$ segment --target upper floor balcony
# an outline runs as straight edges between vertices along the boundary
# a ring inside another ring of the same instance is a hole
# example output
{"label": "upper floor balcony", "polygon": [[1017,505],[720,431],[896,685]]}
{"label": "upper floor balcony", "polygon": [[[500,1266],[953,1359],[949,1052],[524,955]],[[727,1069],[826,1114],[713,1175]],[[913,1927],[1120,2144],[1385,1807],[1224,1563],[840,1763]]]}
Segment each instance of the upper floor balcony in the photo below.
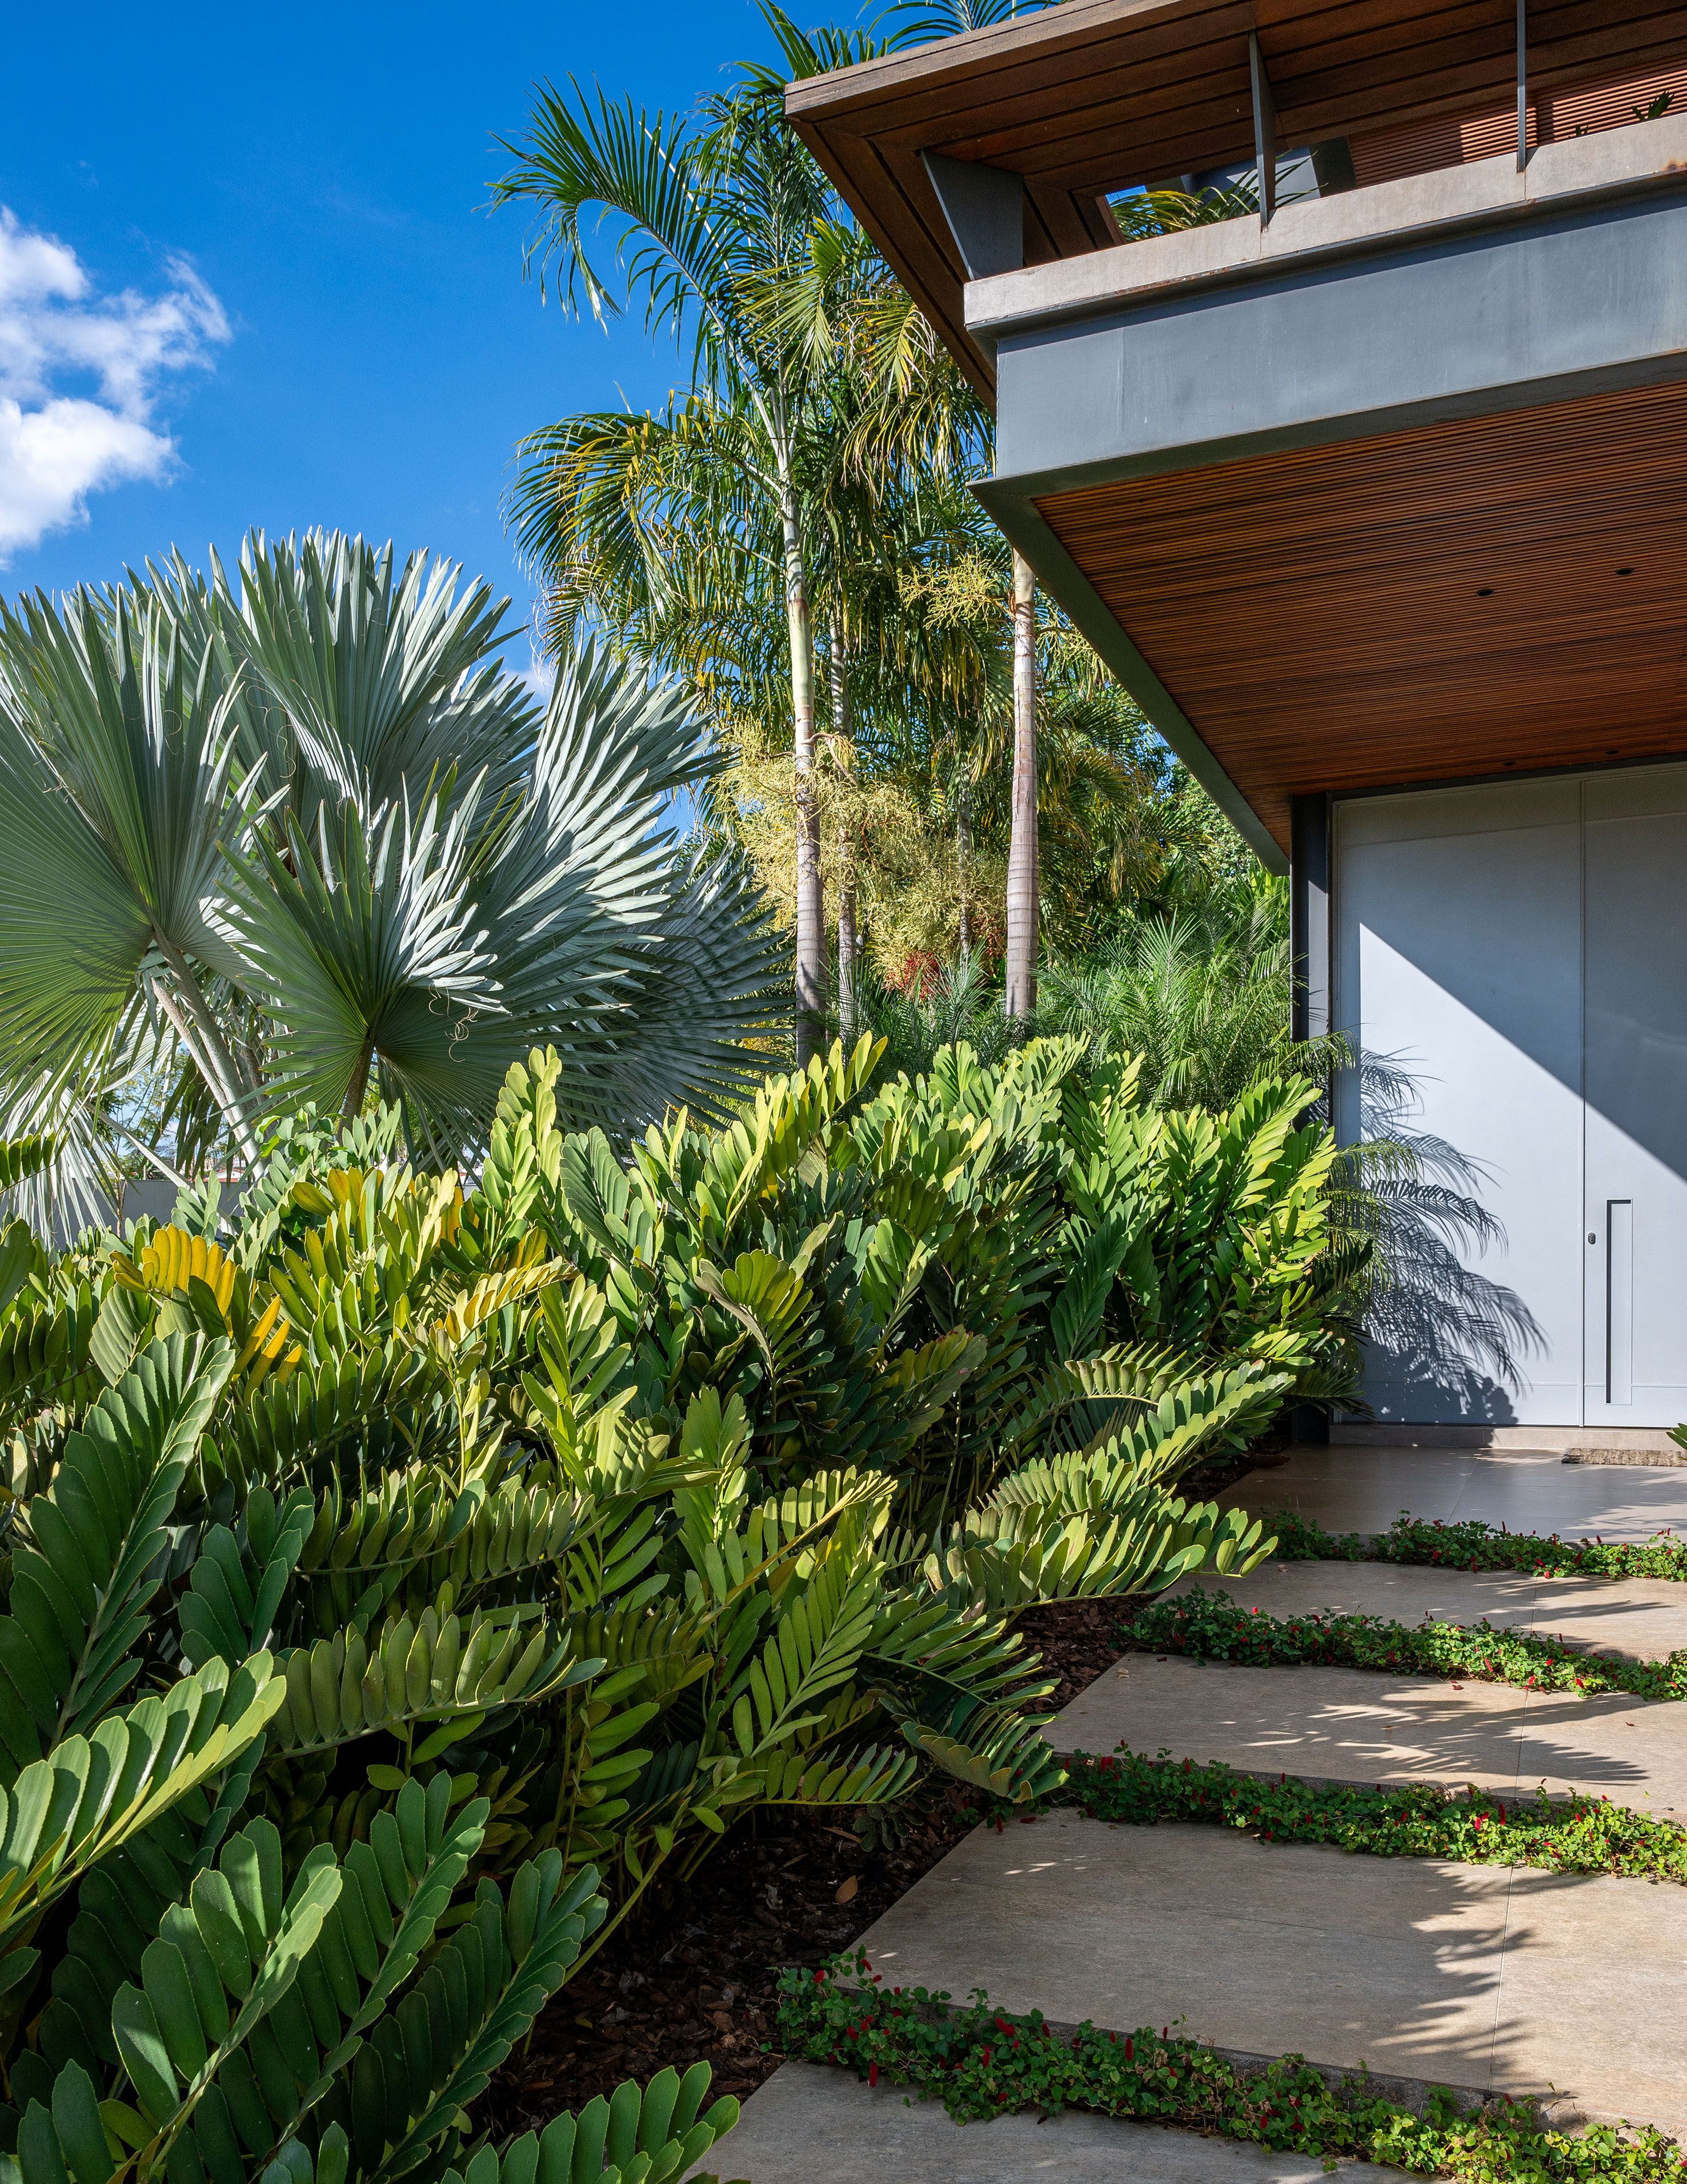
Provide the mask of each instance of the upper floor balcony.
{"label": "upper floor balcony", "polygon": [[[1189,0],[1072,0],[1043,14],[793,87],[788,109],[997,416],[995,475],[978,490],[1002,527],[1268,862],[1283,862],[1294,794],[1647,756],[1687,749],[1687,14],[1642,0],[1278,0],[1212,8]],[[1225,212],[1264,176],[1259,210],[1127,242],[1144,190],[1170,187]]]}

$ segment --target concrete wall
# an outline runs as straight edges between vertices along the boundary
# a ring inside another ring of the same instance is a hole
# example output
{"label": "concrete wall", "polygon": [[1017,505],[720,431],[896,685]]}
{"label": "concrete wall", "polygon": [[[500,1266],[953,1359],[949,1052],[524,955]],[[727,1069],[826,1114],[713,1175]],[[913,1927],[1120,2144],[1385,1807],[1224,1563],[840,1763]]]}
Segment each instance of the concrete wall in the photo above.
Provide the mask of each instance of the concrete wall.
{"label": "concrete wall", "polygon": [[1254,277],[1157,287],[1133,299],[1002,335],[998,346],[997,480],[1035,477],[1038,491],[1199,465],[1687,376],[1687,176],[1676,176],[1646,194],[1584,203],[1498,226],[1418,231],[1333,258],[1294,254],[1261,266]]}

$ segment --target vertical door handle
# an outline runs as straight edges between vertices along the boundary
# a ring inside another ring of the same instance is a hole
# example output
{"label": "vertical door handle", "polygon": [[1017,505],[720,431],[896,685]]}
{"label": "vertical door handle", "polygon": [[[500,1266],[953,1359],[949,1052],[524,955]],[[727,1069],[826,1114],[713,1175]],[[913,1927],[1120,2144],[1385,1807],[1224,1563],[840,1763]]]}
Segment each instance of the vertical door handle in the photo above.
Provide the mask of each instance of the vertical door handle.
{"label": "vertical door handle", "polygon": [[1606,1405],[1628,1406],[1633,1399],[1634,1299],[1633,1204],[1631,1201],[1609,1201],[1606,1206]]}

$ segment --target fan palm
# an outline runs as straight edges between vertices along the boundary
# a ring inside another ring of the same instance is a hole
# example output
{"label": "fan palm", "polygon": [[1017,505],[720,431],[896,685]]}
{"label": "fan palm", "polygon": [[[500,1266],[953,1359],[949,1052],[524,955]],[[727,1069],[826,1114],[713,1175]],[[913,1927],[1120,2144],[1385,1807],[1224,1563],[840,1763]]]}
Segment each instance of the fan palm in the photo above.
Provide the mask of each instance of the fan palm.
{"label": "fan palm", "polygon": [[[706,780],[718,765],[676,693],[589,649],[563,669],[545,710],[489,656],[504,635],[504,610],[482,582],[459,592],[456,570],[337,536],[247,548],[236,588],[220,567],[208,583],[179,562],[119,593],[25,599],[0,619],[0,1082],[57,1099],[48,1120],[63,1128],[63,1084],[130,1067],[138,1046],[161,1040],[197,1072],[248,1161],[265,1111],[302,1100],[355,1115],[373,1078],[435,1158],[452,1157],[484,1136],[509,1063],[548,1040],[567,1056],[560,1095],[569,1113],[622,1129],[679,1100],[717,1106],[746,1083],[754,1059],[739,1041],[766,1016],[773,959],[748,880],[730,861],[694,869],[665,824],[671,797]],[[47,903],[38,883],[43,856],[63,883]]]}

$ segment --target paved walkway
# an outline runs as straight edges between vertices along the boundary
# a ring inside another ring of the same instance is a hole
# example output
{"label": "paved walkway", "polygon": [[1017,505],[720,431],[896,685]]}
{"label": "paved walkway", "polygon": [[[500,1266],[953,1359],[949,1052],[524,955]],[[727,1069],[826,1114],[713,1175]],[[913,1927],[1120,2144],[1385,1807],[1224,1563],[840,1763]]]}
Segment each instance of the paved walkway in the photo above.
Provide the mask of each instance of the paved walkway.
{"label": "paved walkway", "polygon": [[[1022,2180],[1046,2180],[1046,2184],[1323,2184],[1325,2171],[1317,2159],[1268,2153],[1251,2145],[1072,2112],[1044,2120],[1025,2114],[963,2128],[953,2124],[938,2102],[916,2102],[885,2083],[871,2090],[843,2070],[788,2062],[751,2098],[735,2131],[707,2155],[704,2168],[725,2178],[748,2177],[756,2184],[1022,2184]],[[1339,2173],[1397,2176],[1357,2162],[1342,2161]]]}
{"label": "paved walkway", "polygon": [[1170,1596],[1194,1589],[1222,1590],[1240,1604],[1285,1619],[1310,1613],[1365,1613],[1414,1625],[1429,1620],[1494,1624],[1563,1639],[1571,1644],[1641,1660],[1663,1660],[1687,1646],[1687,1585],[1668,1580],[1533,1576],[1517,1573],[1473,1573],[1436,1567],[1361,1562],[1271,1562],[1242,1578],[1204,1572],[1172,1589]]}
{"label": "paved walkway", "polygon": [[1687,1469],[1567,1465],[1556,1453],[1503,1450],[1400,1449],[1334,1445],[1295,1447],[1287,1464],[1255,1471],[1218,1497],[1222,1506],[1292,1508],[1335,1531],[1384,1532],[1406,1507],[1417,1517],[1445,1521],[1478,1519],[1512,1529],[1570,1538],[1638,1539],[1671,1527],[1687,1535]]}
{"label": "paved walkway", "polygon": [[[1348,1854],[1324,1847],[1268,1844],[1211,1826],[1110,1826],[1063,1810],[1029,1824],[977,1830],[868,1931],[868,1953],[893,1983],[945,1988],[960,2001],[978,1985],[999,2005],[1122,2031],[1164,2022],[1244,2056],[1299,2052],[1317,2064],[1541,2098],[1556,2117],[1628,2115],[1687,2137],[1687,2086],[1678,2029],[1687,1965],[1687,1890],[1634,1880]],[[1513,1795],[1536,1785],[1601,1791],[1648,1813],[1687,1819],[1687,1706],[1317,1669],[1243,1669],[1134,1655],[1079,1696],[1050,1728],[1056,1748],[1161,1750],[1260,1771],[1356,1780],[1473,1780]],[[871,2092],[844,2072],[788,2064],[748,2103],[740,2125],[708,2159],[721,2176],[777,2184],[998,2184],[1034,2176],[1088,2184],[1313,2184],[1322,2166],[1225,2142],[1077,2114],[1040,2124],[1025,2116],[966,2128],[885,2085]],[[1470,1517],[1569,1536],[1635,1537],[1687,1521],[1687,1476],[1562,1463],[1528,1454],[1339,1448],[1307,1450],[1227,1496],[1254,1507],[1297,1507],[1336,1529],[1382,1530],[1407,1503],[1417,1515]],[[1546,1630],[1592,1647],[1658,1658],[1687,1644],[1687,1587],[1339,1563],[1269,1566],[1246,1580],[1207,1580],[1278,1614],[1323,1608]]]}

